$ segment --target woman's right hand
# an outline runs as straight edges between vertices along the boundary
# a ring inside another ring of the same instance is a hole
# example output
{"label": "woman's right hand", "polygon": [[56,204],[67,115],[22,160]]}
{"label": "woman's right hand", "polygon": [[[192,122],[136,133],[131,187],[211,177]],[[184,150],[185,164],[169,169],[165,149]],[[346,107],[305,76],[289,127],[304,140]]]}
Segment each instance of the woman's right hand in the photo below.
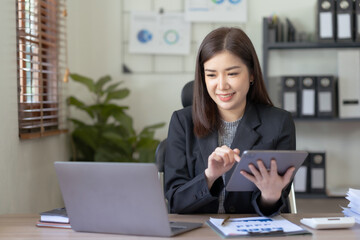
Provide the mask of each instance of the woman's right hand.
{"label": "woman's right hand", "polygon": [[232,149],[224,145],[220,147],[217,147],[214,151],[208,158],[208,167],[205,171],[206,180],[207,180],[209,190],[217,178],[221,176],[229,170],[231,169],[235,162],[235,161],[239,162],[240,160],[240,150],[236,148],[236,149],[232,150]]}

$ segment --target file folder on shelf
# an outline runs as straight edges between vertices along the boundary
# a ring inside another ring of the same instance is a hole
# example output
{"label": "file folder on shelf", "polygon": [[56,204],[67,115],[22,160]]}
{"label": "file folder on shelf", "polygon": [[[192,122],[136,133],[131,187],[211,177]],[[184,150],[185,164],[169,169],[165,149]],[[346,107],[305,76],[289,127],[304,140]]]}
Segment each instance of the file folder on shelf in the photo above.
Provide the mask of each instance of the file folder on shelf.
{"label": "file folder on shelf", "polygon": [[320,117],[327,117],[332,118],[336,117],[337,113],[337,100],[336,102],[337,91],[335,78],[332,76],[318,76],[317,79],[317,116]]}
{"label": "file folder on shelf", "polygon": [[299,116],[298,112],[299,100],[298,94],[299,86],[299,78],[294,76],[286,76],[282,77],[282,103],[283,109],[284,109],[291,113],[294,118],[295,116],[295,118]]}
{"label": "file folder on shelf", "polygon": [[337,50],[338,60],[338,77],[339,99],[339,118],[360,118],[360,61],[360,50],[347,49],[345,50]]}
{"label": "file folder on shelf", "polygon": [[349,42],[353,41],[353,31],[354,27],[353,18],[354,7],[353,4],[353,0],[339,0],[337,1],[336,12],[336,24],[337,28],[336,29],[337,34],[336,41],[339,42]]}
{"label": "file folder on shelf", "polygon": [[355,32],[354,30],[355,37],[355,41],[360,42],[360,0],[355,0],[355,11],[354,22],[354,26]]}
{"label": "file folder on shelf", "polygon": [[286,33],[287,37],[286,35],[287,42],[295,42],[296,40],[296,30],[294,26],[291,21],[287,18],[286,19]]}
{"label": "file folder on shelf", "polygon": [[300,97],[301,99],[300,104],[301,102],[300,109],[300,117],[315,117],[316,113],[316,77],[312,76],[302,76],[304,77],[300,77]]}
{"label": "file folder on shelf", "polygon": [[335,0],[318,0],[317,26],[318,36],[318,40],[322,42],[334,42],[335,40]]}
{"label": "file folder on shelf", "polygon": [[326,164],[325,153],[323,152],[311,152],[310,154],[309,152],[310,160],[310,182],[311,180],[310,188],[310,192],[313,193],[325,193],[326,189]]}
{"label": "file folder on shelf", "polygon": [[310,155],[307,156],[307,157],[300,168],[298,170],[295,176],[294,177],[294,189],[296,193],[306,193],[310,192],[310,170],[309,166],[310,160]]}

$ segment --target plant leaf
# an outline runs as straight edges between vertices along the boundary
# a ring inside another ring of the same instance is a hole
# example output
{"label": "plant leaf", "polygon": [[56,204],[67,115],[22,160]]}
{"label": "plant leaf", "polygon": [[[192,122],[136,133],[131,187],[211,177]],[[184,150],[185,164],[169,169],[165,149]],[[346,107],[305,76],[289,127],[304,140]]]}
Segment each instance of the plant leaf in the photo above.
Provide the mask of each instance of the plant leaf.
{"label": "plant leaf", "polygon": [[113,84],[109,85],[104,91],[105,92],[113,92],[117,87],[119,85],[123,83],[123,81],[120,81],[120,82]]}
{"label": "plant leaf", "polygon": [[74,107],[81,108],[85,106],[85,104],[81,101],[76,98],[77,97],[70,96],[67,101],[68,104],[71,105],[76,106]]}
{"label": "plant leaf", "polygon": [[136,146],[137,151],[139,154],[138,162],[154,162],[155,160],[155,152],[157,147],[160,142],[161,141],[150,138],[142,138],[138,143]]}
{"label": "plant leaf", "polygon": [[123,111],[117,110],[118,111],[114,111],[113,114],[112,114],[115,119],[128,130],[129,134],[131,135],[135,134],[135,130],[133,128],[133,122],[132,118]]}
{"label": "plant leaf", "polygon": [[160,128],[166,125],[164,124],[166,123],[156,123],[158,124],[154,124],[146,127],[140,132],[139,137],[142,138],[153,138],[154,136],[155,129]]}
{"label": "plant leaf", "polygon": [[73,131],[72,135],[77,137],[77,138],[81,139],[88,145],[93,149],[95,150],[97,146],[96,141],[96,140],[98,136],[98,132],[96,128],[92,126],[83,126],[78,128]]}
{"label": "plant leaf", "polygon": [[70,74],[70,76],[73,80],[86,86],[90,91],[95,93],[95,86],[94,81],[90,78],[77,74]]}
{"label": "plant leaf", "polygon": [[108,75],[105,76],[100,78],[95,84],[95,92],[101,96],[104,94],[103,87],[107,82],[111,81],[111,77]]}
{"label": "plant leaf", "polygon": [[116,145],[117,148],[118,146],[118,150],[119,150],[127,156],[131,158],[132,154],[132,146],[130,142],[125,138],[113,132],[105,132],[103,136],[107,139],[109,144],[111,145],[112,144]]}
{"label": "plant leaf", "polygon": [[121,153],[112,151],[107,148],[99,148],[97,152],[95,153],[94,160],[100,162],[129,162],[132,160],[130,159],[129,159]]}
{"label": "plant leaf", "polygon": [[122,99],[128,96],[130,92],[130,90],[126,88],[118,90],[110,92],[109,92],[106,98],[105,103],[107,103],[111,100],[116,99]]}
{"label": "plant leaf", "polygon": [[77,107],[77,108],[87,112],[91,118],[94,118],[94,113],[90,105],[89,107],[84,104],[83,102],[72,96],[70,98],[69,96],[67,103],[68,101],[68,104],[73,106]]}

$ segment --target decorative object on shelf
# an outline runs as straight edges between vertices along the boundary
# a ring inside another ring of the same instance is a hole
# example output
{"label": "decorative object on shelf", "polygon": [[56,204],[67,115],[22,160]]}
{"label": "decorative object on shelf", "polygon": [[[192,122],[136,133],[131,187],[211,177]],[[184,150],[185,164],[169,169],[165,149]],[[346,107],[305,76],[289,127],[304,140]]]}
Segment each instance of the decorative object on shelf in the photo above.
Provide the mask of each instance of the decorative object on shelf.
{"label": "decorative object on shelf", "polygon": [[267,32],[268,32],[267,36],[268,42],[275,43],[273,42],[278,42],[280,41],[279,37],[282,29],[281,28],[281,24],[278,20],[277,15],[272,15],[267,18],[267,25],[266,23],[267,28]]}
{"label": "decorative object on shelf", "polygon": [[90,78],[76,74],[70,74],[71,79],[84,85],[95,100],[92,104],[86,104],[73,96],[68,97],[68,104],[75,107],[80,110],[84,111],[90,117],[89,121],[81,121],[77,119],[70,118],[74,125],[74,128],[71,134],[72,150],[72,160],[77,161],[136,162],[155,162],[155,151],[160,141],[154,138],[155,130],[165,125],[165,123],[160,123],[145,127],[141,132],[137,134],[133,127],[133,120],[126,112],[129,106],[122,106],[113,101],[126,98],[129,94],[130,90],[126,88],[118,89],[118,86],[123,82],[118,82],[108,85],[105,89],[105,85],[111,82],[111,76],[106,76],[102,77],[96,82]]}

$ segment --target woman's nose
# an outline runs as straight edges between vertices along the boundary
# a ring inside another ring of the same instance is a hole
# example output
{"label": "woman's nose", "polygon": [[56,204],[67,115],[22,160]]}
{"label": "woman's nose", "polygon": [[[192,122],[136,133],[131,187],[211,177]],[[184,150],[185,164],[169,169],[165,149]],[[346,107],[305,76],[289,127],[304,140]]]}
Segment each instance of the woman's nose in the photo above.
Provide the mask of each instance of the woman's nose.
{"label": "woman's nose", "polygon": [[220,89],[224,89],[228,88],[228,85],[226,76],[222,75],[219,76],[218,87]]}

